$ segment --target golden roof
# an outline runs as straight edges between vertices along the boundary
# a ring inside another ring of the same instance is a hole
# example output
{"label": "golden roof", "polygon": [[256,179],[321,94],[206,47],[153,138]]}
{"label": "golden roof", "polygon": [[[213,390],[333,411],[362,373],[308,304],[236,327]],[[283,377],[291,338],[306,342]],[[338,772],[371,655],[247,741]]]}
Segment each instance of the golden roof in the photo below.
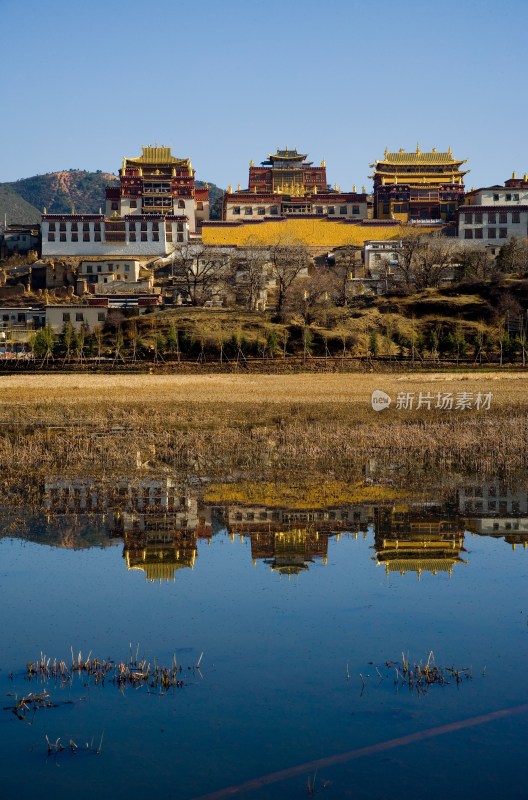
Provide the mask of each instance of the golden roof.
{"label": "golden roof", "polygon": [[447,559],[424,559],[418,558],[416,559],[403,559],[379,562],[378,563],[384,565],[387,574],[394,572],[398,572],[403,575],[406,572],[431,572],[435,574],[439,572],[452,572],[454,566],[458,563],[467,563],[462,559],[457,558]]}
{"label": "golden roof", "polygon": [[390,152],[386,148],[383,160],[378,160],[370,166],[374,167],[378,164],[396,165],[394,166],[407,165],[452,165],[466,163],[466,160],[455,160],[453,156],[450,146],[446,152],[438,152],[435,147],[429,152],[422,152],[418,145],[415,152],[407,152],[402,148],[397,152]]}
{"label": "golden roof", "polygon": [[190,166],[190,159],[180,159],[173,156],[171,152],[171,147],[161,146],[154,146],[148,145],[142,147],[142,155],[134,158],[126,158],[126,161],[134,163],[159,164],[186,164]]}

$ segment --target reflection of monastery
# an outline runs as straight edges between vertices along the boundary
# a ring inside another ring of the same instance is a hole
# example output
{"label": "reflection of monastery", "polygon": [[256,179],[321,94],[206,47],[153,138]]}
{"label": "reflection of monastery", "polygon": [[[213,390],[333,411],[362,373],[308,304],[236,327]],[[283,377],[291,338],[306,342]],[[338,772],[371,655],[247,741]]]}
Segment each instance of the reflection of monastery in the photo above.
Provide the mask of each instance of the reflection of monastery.
{"label": "reflection of monastery", "polygon": [[287,575],[298,574],[309,569],[309,565],[321,560],[323,564],[327,563],[329,539],[334,535],[338,538],[339,532],[365,529],[373,518],[366,507],[343,507],[324,509],[271,508],[264,506],[228,506],[223,513],[227,530],[233,538],[236,532],[250,537],[253,564],[262,559],[274,571]]}
{"label": "reflection of monastery", "polygon": [[109,518],[112,535],[121,537],[124,541],[124,556],[128,569],[141,569],[149,581],[173,580],[178,569],[186,567],[192,568],[197,554],[197,538],[211,536],[210,516],[205,512],[199,513],[197,499],[185,485],[170,478],[153,479],[143,478],[139,479],[119,479],[110,485],[90,479],[63,479],[46,481],[44,498],[45,507],[50,515],[97,513]]}
{"label": "reflection of monastery", "polygon": [[116,509],[149,513],[158,511],[197,514],[197,498],[192,499],[188,488],[181,482],[168,477],[160,478],[118,479],[111,482],[87,478],[73,478],[47,479],[44,488],[43,506],[51,513],[69,513],[102,512]]}
{"label": "reflection of monastery", "polygon": [[180,569],[188,567],[193,568],[197,552],[197,542],[196,531],[183,529],[169,530],[147,530],[140,533],[136,531],[124,533],[124,556],[128,570],[142,570],[147,580],[163,582],[175,579],[176,572]]}
{"label": "reflection of monastery", "polygon": [[323,564],[327,564],[328,544],[331,534],[299,528],[285,531],[248,532],[251,542],[251,551],[253,563],[260,559],[270,566],[272,570],[287,575],[298,574],[309,569],[309,564],[314,563],[316,559],[321,559]]}
{"label": "reflection of monastery", "polygon": [[174,580],[178,570],[184,568],[193,568],[197,553],[197,538],[210,538],[211,532],[210,519],[198,514],[198,505],[195,498],[191,499],[186,497],[185,507],[180,510],[164,512],[155,511],[148,513],[115,512],[113,516],[114,520],[114,531],[119,532],[124,541],[123,555],[129,570],[142,570],[147,580],[160,582]]}
{"label": "reflection of monastery", "polygon": [[419,579],[424,571],[436,575],[440,572],[446,572],[450,574],[457,563],[466,563],[462,558],[464,535],[459,528],[457,518],[444,504],[422,503],[408,503],[389,507],[378,507],[376,511],[374,548],[378,565],[383,564],[387,574],[397,572],[403,575],[407,572],[416,572]]}
{"label": "reflection of monastery", "polygon": [[345,532],[366,537],[368,528],[374,532],[375,562],[384,565],[387,574],[413,572],[419,577],[425,572],[451,574],[456,564],[464,562],[464,530],[473,534],[503,538],[515,548],[519,544],[528,547],[528,493],[524,490],[512,490],[498,481],[469,485],[457,490],[456,503],[430,502],[381,503],[320,508],[269,507],[264,505],[207,505],[199,501],[197,491],[191,490],[187,482],[169,477],[144,476],[110,481],[90,479],[49,479],[45,481],[43,500],[47,521],[39,527],[36,521],[30,526],[36,541],[44,541],[64,547],[102,546],[120,540],[124,541],[123,556],[129,569],[141,569],[149,581],[172,581],[180,568],[193,568],[198,552],[198,538],[211,539],[213,520],[233,537],[237,534],[250,537],[253,563],[260,559],[280,574],[301,574],[316,562],[327,563],[329,540]]}
{"label": "reflection of monastery", "polygon": [[460,514],[464,515],[466,528],[472,533],[489,536],[502,537],[514,548],[520,543],[526,550],[528,543],[528,491],[520,489],[512,490],[499,481],[492,481],[463,487],[458,490],[458,509]]}
{"label": "reflection of monastery", "polygon": [[225,523],[229,532],[245,531],[249,527],[254,530],[261,530],[294,527],[309,525],[321,530],[336,532],[341,531],[357,530],[367,525],[373,520],[368,506],[347,506],[332,508],[315,509],[273,508],[262,506],[239,506],[231,505],[224,510]]}

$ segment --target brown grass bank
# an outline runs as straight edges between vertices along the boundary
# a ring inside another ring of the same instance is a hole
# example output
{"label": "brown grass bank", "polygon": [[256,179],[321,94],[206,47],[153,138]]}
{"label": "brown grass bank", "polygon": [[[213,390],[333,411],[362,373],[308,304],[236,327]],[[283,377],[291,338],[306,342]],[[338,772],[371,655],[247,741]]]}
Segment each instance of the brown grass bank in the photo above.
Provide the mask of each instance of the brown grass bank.
{"label": "brown grass bank", "polygon": [[[279,480],[289,473],[298,480],[319,475],[345,480],[359,477],[367,459],[376,459],[382,473],[386,467],[403,480],[425,481],[443,471],[489,475],[519,473],[526,469],[528,448],[528,376],[522,372],[456,373],[412,373],[406,374],[340,374],[167,376],[163,375],[10,375],[0,379],[0,452],[4,484],[36,486],[48,475],[93,476],[169,472],[230,481],[246,476],[257,480]],[[455,398],[464,391],[475,405],[477,395],[492,394],[489,410],[442,410],[434,408],[437,396],[452,393]],[[370,400],[373,389],[382,389],[394,399],[390,408],[378,414],[372,410]],[[414,394],[414,407],[406,411],[395,407],[399,392]],[[416,409],[419,393],[432,396],[431,408]]]}

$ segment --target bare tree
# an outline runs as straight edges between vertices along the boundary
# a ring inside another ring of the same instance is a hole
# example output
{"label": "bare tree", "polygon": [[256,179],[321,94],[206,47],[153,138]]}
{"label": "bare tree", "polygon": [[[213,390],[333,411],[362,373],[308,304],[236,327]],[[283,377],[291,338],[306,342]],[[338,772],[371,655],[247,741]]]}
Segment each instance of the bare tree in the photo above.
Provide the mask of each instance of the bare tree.
{"label": "bare tree", "polygon": [[495,261],[488,251],[480,247],[478,248],[462,245],[459,254],[459,259],[460,270],[462,278],[474,278],[486,280],[490,278],[496,271],[496,266]]}
{"label": "bare tree", "polygon": [[223,252],[197,244],[186,244],[174,252],[172,263],[172,275],[174,284],[184,289],[192,305],[197,306],[202,306],[216,294],[219,286],[225,278],[227,273],[228,255]]}
{"label": "bare tree", "polygon": [[327,268],[315,270],[302,281],[294,284],[288,294],[286,307],[302,314],[305,324],[315,321],[322,321],[329,308],[333,307],[341,296],[341,284],[334,272]]}
{"label": "bare tree", "polygon": [[283,311],[289,289],[301,273],[308,268],[311,260],[306,246],[302,241],[285,239],[277,242],[269,248],[270,274],[275,280],[277,291],[277,309],[279,313]]}
{"label": "bare tree", "polygon": [[402,247],[400,253],[400,270],[407,288],[411,291],[419,291],[431,287],[438,287],[448,274],[455,258],[457,244],[448,238],[438,234],[429,235],[411,234],[402,238]]}
{"label": "bare tree", "polygon": [[250,240],[244,249],[239,252],[231,261],[231,271],[232,283],[243,305],[249,310],[256,310],[260,294],[266,284],[266,274],[269,263],[269,252],[258,243]]}
{"label": "bare tree", "polygon": [[335,277],[334,299],[337,305],[347,306],[348,302],[348,295],[347,288],[350,277],[355,278],[360,264],[360,257],[361,249],[352,245],[338,248],[334,252],[334,258],[333,263],[329,263],[327,268]]}
{"label": "bare tree", "polygon": [[502,246],[496,259],[496,263],[497,271],[507,273],[523,271],[528,269],[528,238],[517,239],[516,237],[511,237],[511,239]]}

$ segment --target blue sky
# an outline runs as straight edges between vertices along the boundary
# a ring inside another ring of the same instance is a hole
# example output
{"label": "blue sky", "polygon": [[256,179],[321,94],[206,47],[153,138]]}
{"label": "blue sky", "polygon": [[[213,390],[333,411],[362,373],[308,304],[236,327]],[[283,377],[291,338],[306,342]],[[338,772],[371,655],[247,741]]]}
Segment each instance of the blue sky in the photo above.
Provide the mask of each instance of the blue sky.
{"label": "blue sky", "polygon": [[468,158],[467,188],[504,181],[513,171],[528,172],[526,83],[528,3],[523,0],[445,0],[441,3],[410,0],[216,0],[154,0],[150,3],[137,0],[0,0],[0,77],[4,93],[0,130],[0,182],[67,168],[118,170],[123,156],[136,156],[145,143],[172,145],[174,155],[191,157],[198,178],[226,187],[228,183],[246,186],[249,160],[258,163],[279,146],[297,147],[316,163],[326,159],[328,180],[350,190],[353,184],[371,186],[369,164],[388,150],[451,147],[456,158]]}

